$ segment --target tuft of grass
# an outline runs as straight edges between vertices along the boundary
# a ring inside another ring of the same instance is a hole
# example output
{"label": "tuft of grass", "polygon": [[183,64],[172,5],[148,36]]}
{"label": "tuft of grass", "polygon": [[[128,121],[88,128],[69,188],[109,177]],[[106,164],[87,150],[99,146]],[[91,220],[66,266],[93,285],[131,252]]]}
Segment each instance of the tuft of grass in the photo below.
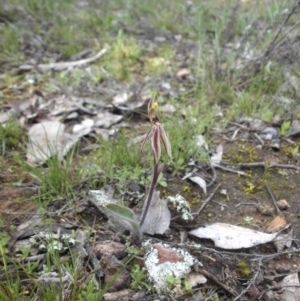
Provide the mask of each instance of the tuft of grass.
{"label": "tuft of grass", "polygon": [[116,42],[112,46],[105,60],[101,63],[108,72],[108,73],[119,80],[124,80],[131,81],[132,77],[132,73],[134,73],[135,67],[138,63],[138,59],[143,55],[143,49],[135,39],[129,37],[125,37],[125,36],[122,30],[119,30],[117,35]]}
{"label": "tuft of grass", "polygon": [[193,117],[198,115],[198,111],[195,107],[191,107],[189,113],[190,117],[186,119],[182,119],[176,113],[166,124],[166,129],[169,134],[170,141],[172,142],[172,151],[173,159],[170,163],[175,173],[184,170],[189,160],[201,161],[205,161],[207,158],[207,154],[202,147],[197,146],[196,141],[197,141],[196,137],[201,134],[203,134],[206,129],[210,127],[213,120],[211,117],[212,112],[208,112],[207,116],[203,117],[203,119],[199,120]]}
{"label": "tuft of grass", "polygon": [[75,196],[76,192],[74,189],[75,185],[79,183],[82,178],[78,172],[76,172],[74,165],[74,151],[72,151],[62,162],[57,156],[53,156],[47,160],[47,167],[43,166],[34,166],[30,165],[25,162],[20,162],[21,166],[28,172],[40,183],[40,187],[39,191],[41,199],[45,201],[47,200],[50,201],[57,198],[66,197],[70,199]]}
{"label": "tuft of grass", "polygon": [[6,156],[10,151],[14,151],[20,148],[22,143],[24,142],[24,135],[22,130],[19,125],[15,120],[11,119],[4,125],[0,124],[0,155],[2,156]]}
{"label": "tuft of grass", "polygon": [[0,29],[0,37],[1,35],[3,40],[0,44],[0,52],[5,52],[6,54],[13,55],[19,54],[20,52],[19,37],[19,33],[18,29],[7,25]]}
{"label": "tuft of grass", "polygon": [[237,266],[236,264],[238,274],[243,277],[249,277],[251,273],[251,268],[249,264],[246,260],[242,259],[240,259],[237,264]]}

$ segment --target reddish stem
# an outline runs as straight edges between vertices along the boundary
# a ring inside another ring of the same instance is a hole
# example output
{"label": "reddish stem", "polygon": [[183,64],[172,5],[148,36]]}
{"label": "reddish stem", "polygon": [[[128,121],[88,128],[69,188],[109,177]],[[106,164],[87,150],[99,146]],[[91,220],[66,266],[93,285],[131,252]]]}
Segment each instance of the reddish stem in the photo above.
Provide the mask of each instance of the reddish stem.
{"label": "reddish stem", "polygon": [[139,224],[140,228],[142,228],[142,224],[143,225],[148,212],[150,207],[151,202],[155,188],[157,183],[158,177],[161,172],[163,168],[163,164],[159,165],[157,163],[154,167],[152,180],[150,188],[149,193],[145,201],[144,209],[143,210]]}

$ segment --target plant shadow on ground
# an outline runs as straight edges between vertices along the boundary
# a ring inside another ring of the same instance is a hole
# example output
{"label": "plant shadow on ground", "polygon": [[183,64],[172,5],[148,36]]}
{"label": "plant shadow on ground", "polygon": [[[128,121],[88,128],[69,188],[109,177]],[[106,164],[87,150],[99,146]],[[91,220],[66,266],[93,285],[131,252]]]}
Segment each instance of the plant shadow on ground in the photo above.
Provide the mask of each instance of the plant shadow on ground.
{"label": "plant shadow on ground", "polygon": [[[190,164],[198,162],[209,178],[208,154],[195,143],[195,137],[203,133],[212,148],[221,143],[224,148],[224,163],[238,168],[240,163],[266,162],[265,167],[248,168],[246,177],[222,170],[216,170],[216,182],[223,184],[192,225],[187,225],[175,217],[171,225],[171,233],[162,239],[174,243],[180,242],[180,230],[194,228],[200,224],[216,222],[225,222],[264,231],[276,214],[272,200],[265,187],[267,183],[277,200],[286,199],[291,207],[281,214],[293,225],[295,238],[300,234],[298,218],[299,171],[267,167],[270,162],[299,166],[299,142],[286,139],[293,119],[300,119],[300,107],[297,101],[300,95],[298,39],[296,32],[299,12],[287,18],[294,1],[237,2],[216,0],[200,4],[182,1],[153,1],[150,7],[147,1],[62,1],[14,0],[5,2],[0,11],[0,59],[0,94],[1,114],[20,106],[33,90],[42,91],[50,99],[56,99],[60,95],[93,98],[110,106],[114,96],[121,91],[127,91],[131,102],[143,97],[143,87],[149,95],[158,92],[158,103],[174,105],[176,112],[160,111],[172,145],[173,161],[163,157],[166,168],[158,186],[162,197],[179,193],[185,197],[196,212],[206,198],[200,188],[191,182],[181,180]],[[151,291],[151,283],[145,283],[144,275],[137,265],[144,265],[138,258],[143,254],[122,237],[118,237],[108,229],[106,218],[85,201],[86,191],[112,186],[115,196],[126,205],[139,211],[151,180],[151,158],[147,160],[148,147],[142,158],[137,144],[128,144],[133,138],[147,132],[143,115],[147,111],[139,108],[130,116],[114,105],[109,109],[124,115],[130,129],[124,129],[108,141],[96,135],[84,140],[81,146],[101,145],[95,150],[82,152],[81,148],[72,151],[63,161],[53,158],[42,166],[31,166],[25,163],[26,141],[24,133],[28,127],[21,120],[22,130],[15,120],[0,123],[0,204],[1,223],[0,252],[1,278],[0,300],[55,300],[101,300],[108,290],[120,290],[115,280],[124,276],[126,285],[122,289],[131,287],[137,290],[143,287]],[[277,153],[267,144],[259,148],[252,135],[255,130],[245,131],[249,134],[246,139],[240,133],[232,141],[225,135],[232,122],[238,123],[245,116],[255,117],[276,128],[284,141]],[[91,248],[105,241],[111,240],[127,246],[126,252],[133,255],[119,259],[121,266],[110,266],[102,253],[95,260],[100,264],[94,266],[85,258],[80,262],[80,251],[72,246],[72,239],[82,240]],[[233,257],[221,263],[217,255],[206,253],[207,257],[195,252],[214,275],[221,274],[223,268],[229,268],[232,276],[227,284],[241,290],[243,281],[249,279],[255,269],[249,261]],[[10,250],[7,245],[11,234],[28,219],[38,218],[36,230],[53,233],[47,246],[50,251],[33,253],[17,241],[35,234],[23,233],[21,238],[11,237],[17,246]],[[82,59],[102,48],[106,43],[110,48],[106,56],[85,68],[41,72],[37,64]],[[229,300],[224,292],[215,292],[208,300]],[[59,225],[63,228],[65,239],[61,241],[55,237]],[[255,249],[265,254],[274,250],[268,245]],[[282,37],[274,39],[281,25],[285,24]],[[18,66],[27,65],[36,66],[28,73]],[[288,260],[282,257],[279,263],[274,260],[271,270]],[[209,285],[203,287],[203,296],[212,289]],[[55,280],[47,287],[42,284],[50,278]],[[290,261],[294,265],[300,265],[295,255]],[[24,112],[13,111],[20,121]],[[28,124],[40,121],[39,116],[30,120]],[[233,283],[237,273],[242,282]],[[211,241],[200,241],[207,246],[212,247]],[[270,211],[262,211],[260,207],[271,207]],[[25,260],[42,255],[35,261]],[[134,274],[125,276],[132,267]]]}

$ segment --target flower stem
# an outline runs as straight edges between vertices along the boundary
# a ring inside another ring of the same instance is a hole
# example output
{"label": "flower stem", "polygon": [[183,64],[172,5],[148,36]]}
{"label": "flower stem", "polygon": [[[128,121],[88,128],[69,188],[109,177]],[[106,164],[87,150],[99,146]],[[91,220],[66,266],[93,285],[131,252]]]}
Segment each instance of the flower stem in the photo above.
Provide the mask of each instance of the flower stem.
{"label": "flower stem", "polygon": [[149,210],[151,202],[155,188],[157,183],[158,177],[161,172],[163,168],[163,164],[159,165],[157,163],[154,167],[152,180],[149,192],[147,197],[145,201],[144,207],[139,224],[140,228],[141,228],[145,221],[145,219]]}

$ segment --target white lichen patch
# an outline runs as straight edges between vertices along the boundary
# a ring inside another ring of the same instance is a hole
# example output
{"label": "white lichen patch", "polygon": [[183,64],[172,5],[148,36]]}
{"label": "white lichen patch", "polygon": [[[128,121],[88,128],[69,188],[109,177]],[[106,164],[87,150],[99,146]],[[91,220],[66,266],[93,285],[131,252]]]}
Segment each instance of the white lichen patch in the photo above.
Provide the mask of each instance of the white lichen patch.
{"label": "white lichen patch", "polygon": [[179,194],[178,194],[174,197],[170,196],[167,198],[173,205],[178,212],[182,213],[182,219],[187,221],[191,221],[193,220],[193,216],[192,216],[190,207],[188,203],[184,197]]}
{"label": "white lichen patch", "polygon": [[34,247],[40,249],[38,250],[42,252],[53,251],[58,251],[62,253],[66,251],[71,247],[75,245],[75,240],[71,235],[67,234],[61,234],[63,235],[58,234],[42,232],[39,232],[39,233],[29,238],[29,243]]}
{"label": "white lichen patch", "polygon": [[182,249],[178,248],[173,248],[165,244],[150,244],[149,241],[143,244],[146,245],[148,249],[147,253],[145,255],[145,267],[148,273],[150,281],[152,281],[157,293],[174,293],[173,289],[167,281],[167,276],[171,276],[179,279],[184,278],[192,271],[192,266],[200,263],[189,254],[189,253]]}

